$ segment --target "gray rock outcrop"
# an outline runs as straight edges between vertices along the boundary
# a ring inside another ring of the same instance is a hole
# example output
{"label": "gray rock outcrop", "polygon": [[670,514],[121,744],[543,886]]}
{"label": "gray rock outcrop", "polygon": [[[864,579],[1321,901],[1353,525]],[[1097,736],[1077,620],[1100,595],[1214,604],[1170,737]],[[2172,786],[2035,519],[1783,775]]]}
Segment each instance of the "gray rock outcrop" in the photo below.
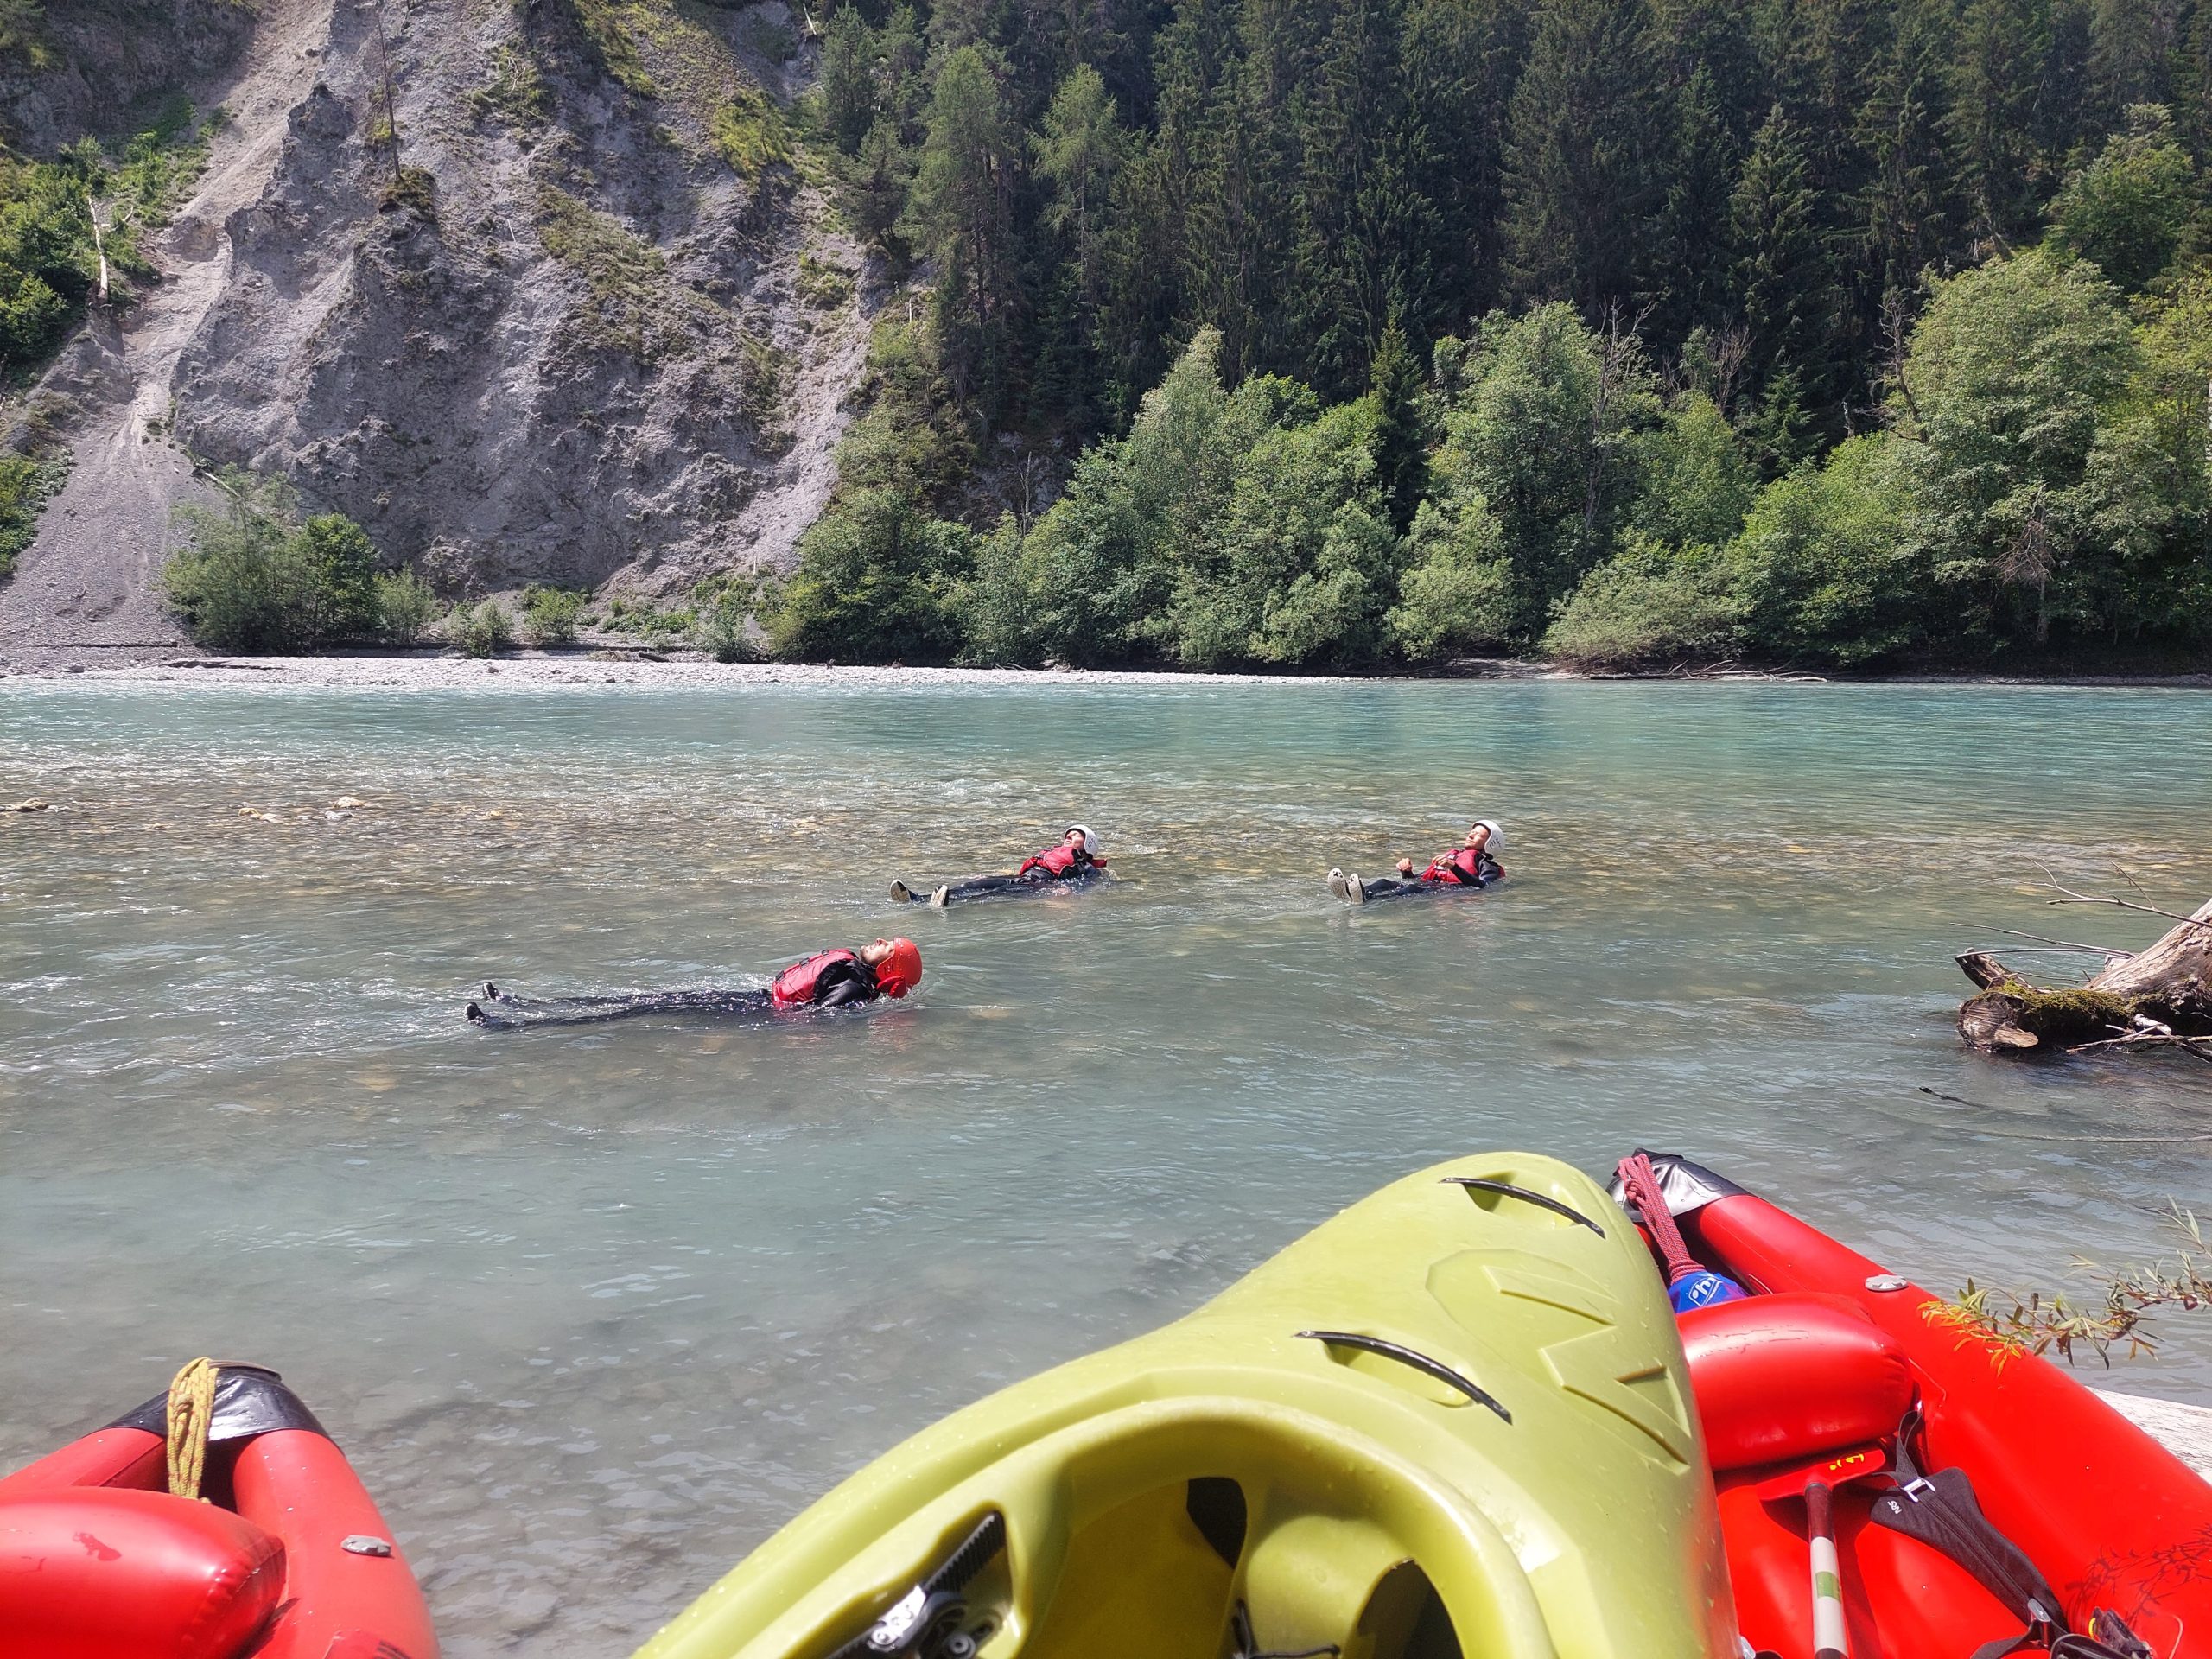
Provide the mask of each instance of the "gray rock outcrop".
{"label": "gray rock outcrop", "polygon": [[793,165],[781,111],[810,70],[782,0],[741,9],[610,7],[601,1],[268,0],[238,67],[193,89],[231,111],[199,189],[153,250],[164,279],[118,320],[97,315],[57,362],[44,390],[65,411],[76,467],[0,600],[0,643],[126,643],[168,638],[154,577],[174,537],[168,512],[194,493],[193,467],[235,463],[289,476],[312,509],[344,511],[364,524],[389,562],[411,562],[456,594],[542,581],[675,593],[722,569],[782,569],[825,501],[880,290],[874,272]]}

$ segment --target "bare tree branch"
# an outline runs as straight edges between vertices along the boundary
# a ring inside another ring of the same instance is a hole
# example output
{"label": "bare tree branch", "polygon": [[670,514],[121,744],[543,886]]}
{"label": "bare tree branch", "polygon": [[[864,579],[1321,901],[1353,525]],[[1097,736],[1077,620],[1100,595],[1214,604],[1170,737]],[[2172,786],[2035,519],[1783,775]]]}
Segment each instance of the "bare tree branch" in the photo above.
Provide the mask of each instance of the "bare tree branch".
{"label": "bare tree branch", "polygon": [[1998,930],[2005,936],[2069,949],[2101,954],[2109,958],[2129,958],[2135,953],[2125,950],[2065,940],[2011,930]]}
{"label": "bare tree branch", "polygon": [[2201,920],[2192,916],[2106,895],[2084,894],[2067,887],[2059,882],[2048,866],[2042,866],[2049,880],[2048,886],[2065,896],[2065,899],[2049,901],[2054,904],[2068,901],[2111,906],[2140,912],[2153,914],[2190,925],[2212,929],[2212,921]]}

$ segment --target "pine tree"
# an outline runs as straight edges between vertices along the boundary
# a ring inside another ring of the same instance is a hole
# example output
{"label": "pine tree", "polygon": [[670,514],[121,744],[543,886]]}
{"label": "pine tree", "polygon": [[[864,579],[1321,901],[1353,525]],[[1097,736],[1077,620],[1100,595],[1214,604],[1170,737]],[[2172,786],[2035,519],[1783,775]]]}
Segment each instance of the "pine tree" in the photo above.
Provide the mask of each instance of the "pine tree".
{"label": "pine tree", "polygon": [[1818,222],[1817,204],[1802,141],[1778,104],[1755,136],[1731,200],[1727,221],[1734,265],[1732,286],[1749,337],[1750,390],[1764,404],[1796,405],[1832,395],[1833,359],[1840,296]]}
{"label": "pine tree", "polygon": [[1429,273],[1426,259],[1433,212],[1410,176],[1423,136],[1407,128],[1394,20],[1382,0],[1344,0],[1299,112],[1302,154],[1296,192],[1298,300],[1305,320],[1313,373],[1319,386],[1341,397],[1363,381],[1392,310],[1411,297],[1416,308],[1428,310]]}
{"label": "pine tree", "polygon": [[1945,71],[1949,54],[1942,0],[1897,0],[1893,41],[1878,61],[1867,101],[1859,113],[1858,139],[1867,162],[1867,178],[1853,197],[1861,253],[1857,272],[1859,314],[1866,325],[1917,288],[1923,272],[1942,264],[1955,218],[1951,178],[1942,137],[1948,119]]}
{"label": "pine tree", "polygon": [[2174,67],[2183,40],[2181,27],[2182,8],[2172,0],[2092,0],[2091,20],[2093,79],[2100,126],[2118,125],[2128,106],[2141,104],[2171,105],[2174,100]]}
{"label": "pine tree", "polygon": [[1207,112],[1225,78],[1236,70],[1239,0],[1185,0],[1159,35],[1155,54],[1156,121],[1151,136],[1135,140],[1117,178],[1101,249],[1105,291],[1097,330],[1100,355],[1109,381],[1104,400],[1125,410],[1166,372],[1185,336],[1195,198],[1201,191]]}
{"label": "pine tree", "polygon": [[1529,60],[1512,97],[1506,169],[1506,236],[1512,285],[1524,298],[1572,298],[1589,317],[1637,292],[1650,219],[1663,198],[1654,174],[1656,98],[1643,0],[1548,0],[1541,13]]}
{"label": "pine tree", "polygon": [[1960,19],[1957,54],[1950,68],[1947,132],[1969,204],[1971,230],[1975,236],[2005,246],[2031,235],[2052,181],[2053,162],[2038,139],[2052,44],[2047,0],[1968,0]]}
{"label": "pine tree", "polygon": [[1740,156],[1774,97],[1768,62],[1758,35],[1757,7],[1732,0],[1652,0],[1651,41],[1664,67],[1666,83],[1678,97],[1700,71],[1707,81],[1707,92],[1728,137],[1732,155]]}
{"label": "pine tree", "polygon": [[1668,188],[1654,241],[1655,264],[1650,296],[1656,309],[1651,333],[1656,340],[1669,346],[1685,338],[1693,328],[1716,327],[1726,310],[1732,259],[1727,239],[1715,232],[1728,219],[1738,149],[1712,77],[1700,62],[1677,96]]}
{"label": "pine tree", "polygon": [[[1866,162],[1859,143],[1859,114],[1867,100],[1875,61],[1888,36],[1887,11],[1893,0],[1770,0],[1762,18],[1775,96],[1803,139],[1813,186],[1823,197],[1823,227],[1834,232],[1846,228],[1849,216],[1846,198],[1866,182]],[[1768,112],[1761,108],[1753,124]]]}
{"label": "pine tree", "polygon": [[846,156],[855,155],[875,117],[876,89],[873,64],[875,34],[856,6],[848,3],[833,13],[824,34],[817,90],[822,122],[835,146]]}
{"label": "pine tree", "polygon": [[1492,308],[1504,298],[1503,251],[1499,226],[1503,211],[1506,109],[1527,52],[1529,16],[1519,0],[1415,0],[1404,18],[1401,48],[1408,126],[1423,137],[1411,181],[1433,208],[1430,304],[1426,309],[1408,296],[1402,319],[1413,340],[1425,342]]}
{"label": "pine tree", "polygon": [[1123,161],[1127,143],[1102,74],[1085,65],[1070,73],[1054,99],[1035,144],[1039,173],[1052,186],[1052,197],[1043,215],[1047,224],[1068,238],[1075,256],[1079,296],[1085,308],[1096,308],[1102,281],[1102,238],[1113,181]]}
{"label": "pine tree", "polygon": [[1009,121],[989,62],[982,49],[970,44],[950,53],[938,70],[928,113],[926,131],[902,227],[945,267],[938,299],[947,315],[953,366],[964,391],[979,391],[990,399],[1003,393],[1011,373],[1009,350],[1019,286],[1014,268],[1011,197],[1019,135]]}
{"label": "pine tree", "polygon": [[1394,528],[1402,536],[1427,491],[1428,432],[1423,404],[1424,378],[1395,313],[1388,321],[1371,366],[1368,391],[1375,407],[1371,443],[1376,477]]}
{"label": "pine tree", "polygon": [[1295,175],[1295,156],[1285,140],[1284,123],[1259,99],[1262,78],[1247,61],[1235,79],[1217,94],[1199,129],[1196,146],[1198,162],[1190,202],[1187,243],[1181,251],[1188,322],[1214,327],[1222,334],[1221,359],[1232,381],[1274,365],[1304,368],[1303,345],[1287,315],[1283,291],[1290,279],[1291,217],[1283,210]]}

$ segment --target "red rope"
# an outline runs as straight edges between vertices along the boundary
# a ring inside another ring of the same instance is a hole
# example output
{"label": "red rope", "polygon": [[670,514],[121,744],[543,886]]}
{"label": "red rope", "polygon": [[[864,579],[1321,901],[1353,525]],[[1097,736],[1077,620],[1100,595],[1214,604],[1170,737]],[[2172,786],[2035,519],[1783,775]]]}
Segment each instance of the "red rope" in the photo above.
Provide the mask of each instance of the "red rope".
{"label": "red rope", "polygon": [[1665,1260],[1669,1284],[1703,1270],[1690,1254],[1667,1205],[1656,1172],[1647,1154],[1640,1152],[1623,1160],[1617,1169],[1627,1194],[1641,1215],[1645,1230]]}

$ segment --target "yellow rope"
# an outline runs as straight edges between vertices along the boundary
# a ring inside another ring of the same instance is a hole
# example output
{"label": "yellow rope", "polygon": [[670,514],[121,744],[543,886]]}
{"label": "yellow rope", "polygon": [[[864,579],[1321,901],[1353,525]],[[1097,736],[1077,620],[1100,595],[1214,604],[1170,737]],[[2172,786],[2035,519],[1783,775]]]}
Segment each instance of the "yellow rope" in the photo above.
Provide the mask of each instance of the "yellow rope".
{"label": "yellow rope", "polygon": [[188,1363],[176,1374],[168,1389],[166,1414],[168,1491],[175,1496],[199,1500],[219,1367],[205,1356]]}

